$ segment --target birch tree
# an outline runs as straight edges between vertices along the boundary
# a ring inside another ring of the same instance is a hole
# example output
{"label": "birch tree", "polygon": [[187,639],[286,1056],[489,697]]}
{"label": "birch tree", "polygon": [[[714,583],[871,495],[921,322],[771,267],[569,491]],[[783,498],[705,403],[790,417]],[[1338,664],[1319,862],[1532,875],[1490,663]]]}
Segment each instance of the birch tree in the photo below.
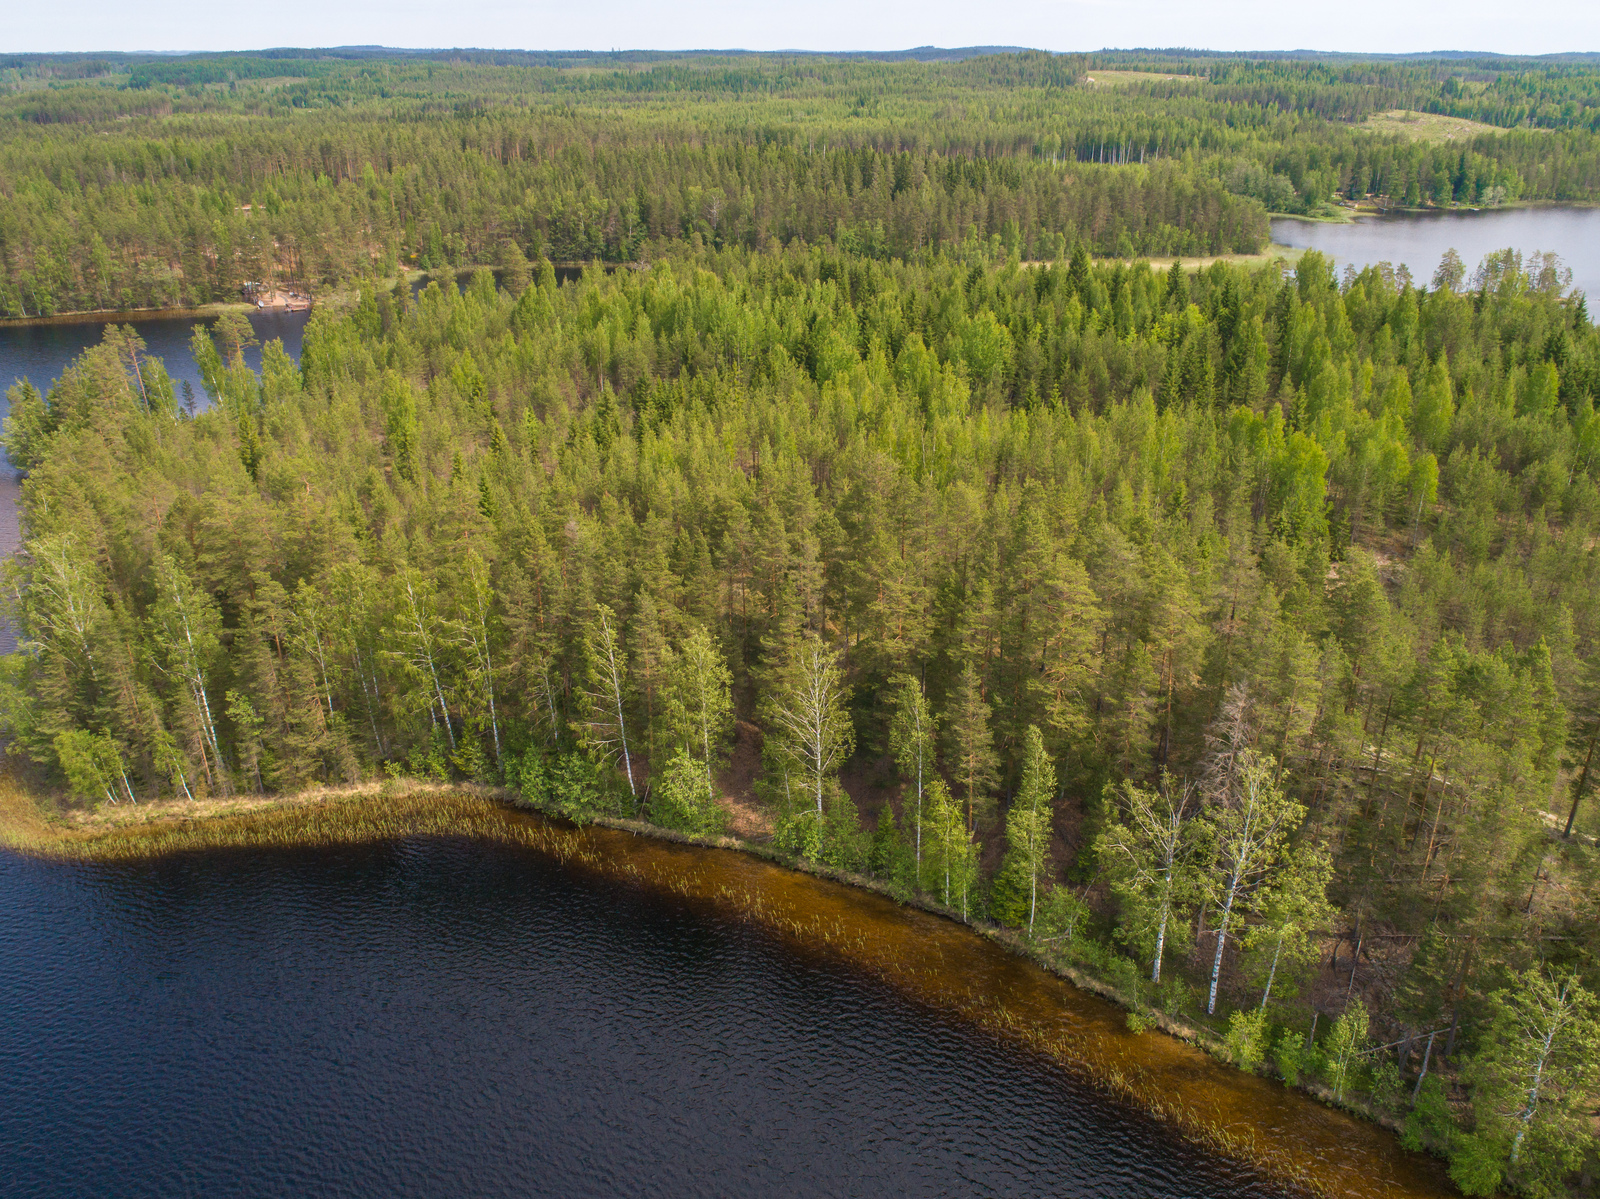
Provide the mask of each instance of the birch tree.
{"label": "birch tree", "polygon": [[708,796],[715,796],[714,772],[722,760],[733,719],[732,678],[717,640],[701,626],[687,637],[677,653],[668,656],[665,665],[668,684],[667,715],[671,739],[698,760]]}
{"label": "birch tree", "polygon": [[1489,1194],[1499,1185],[1503,1171],[1518,1188],[1535,1194],[1551,1194],[1563,1175],[1577,1167],[1592,1136],[1587,1124],[1600,1084],[1600,1001],[1570,970],[1531,968],[1489,997],[1489,1027],[1468,1073],[1474,1083],[1473,1105],[1478,1125],[1476,1178],[1455,1167],[1451,1173],[1469,1194]]}
{"label": "birch tree", "polygon": [[1215,931],[1216,942],[1209,982],[1207,1014],[1214,1013],[1224,952],[1236,909],[1272,879],[1282,863],[1290,834],[1299,826],[1306,810],[1274,785],[1275,764],[1272,758],[1247,750],[1240,753],[1238,778],[1231,803],[1226,803],[1211,814],[1208,821],[1215,847],[1210,879],[1211,900],[1220,913]]}
{"label": "birch tree", "polygon": [[921,889],[924,800],[926,787],[933,769],[935,743],[933,722],[922,682],[910,675],[900,675],[893,690],[893,715],[890,728],[891,749],[902,776],[911,784],[913,799],[914,854],[916,887]]}
{"label": "birch tree", "polygon": [[942,884],[941,901],[948,907],[955,907],[958,901],[964,920],[967,916],[970,887],[976,876],[978,848],[966,823],[960,803],[951,793],[942,779],[936,777],[930,780],[927,791],[930,862]]}
{"label": "birch tree", "polygon": [[463,590],[458,603],[458,614],[449,627],[457,644],[465,653],[468,664],[467,674],[486,716],[492,737],[496,767],[504,771],[504,760],[495,688],[496,668],[493,655],[492,634],[494,595],[487,564],[474,548],[468,547],[463,565],[462,576]]}
{"label": "birch tree", "polygon": [[156,561],[156,580],[157,599],[151,614],[162,671],[177,682],[183,705],[189,709],[192,726],[197,732],[202,765],[213,786],[225,792],[228,788],[226,769],[210,701],[208,673],[221,653],[221,618],[214,602],[198,588],[170,555],[161,554]]}
{"label": "birch tree", "polygon": [[1159,984],[1169,925],[1196,900],[1202,883],[1197,860],[1202,828],[1194,819],[1199,809],[1196,786],[1164,774],[1157,788],[1151,791],[1126,782],[1114,794],[1117,816],[1096,841],[1096,859],[1109,873],[1132,938],[1151,951],[1151,981]]}
{"label": "birch tree", "polygon": [[1024,736],[1023,768],[1020,786],[1007,815],[1006,831],[1008,851],[1000,874],[1025,888],[1028,935],[1033,933],[1038,904],[1039,882],[1048,872],[1054,796],[1056,782],[1055,769],[1037,725],[1029,725]]}
{"label": "birch tree", "polygon": [[853,750],[853,730],[845,704],[847,694],[838,657],[814,632],[807,632],[793,644],[780,686],[771,706],[770,717],[779,747],[800,778],[808,803],[814,803],[819,828],[824,818],[825,786]]}
{"label": "birch tree", "polygon": [[37,538],[25,547],[32,566],[21,594],[23,634],[19,639],[19,647],[37,652],[42,664],[56,675],[50,692],[51,698],[67,707],[93,703],[100,685],[97,643],[107,613],[95,564],[75,538],[68,534]]}
{"label": "birch tree", "polygon": [[442,683],[441,665],[444,643],[433,584],[414,568],[406,567],[399,572],[395,584],[397,600],[393,629],[398,648],[393,654],[412,677],[421,684],[428,699],[428,709],[432,726],[436,729],[442,722],[452,754],[457,747]]}
{"label": "birch tree", "polygon": [[1341,1100],[1352,1073],[1368,1042],[1370,1027],[1370,1015],[1362,1000],[1358,997],[1351,999],[1335,1022],[1334,1028],[1328,1039],[1326,1050],[1328,1057],[1328,1078],[1337,1100]]}
{"label": "birch tree", "polygon": [[[126,777],[118,750],[109,735],[95,735],[84,730],[72,730],[55,735],[54,743],[57,759],[70,788],[80,798],[97,800],[102,796],[112,805],[119,804]],[[125,791],[131,802],[135,798],[130,788]]]}
{"label": "birch tree", "polygon": [[628,664],[615,612],[606,604],[599,604],[584,632],[583,645],[586,685],[579,697],[582,717],[580,733],[584,746],[600,760],[618,764],[626,777],[630,794],[637,802],[626,712],[630,688]]}
{"label": "birch tree", "polygon": [[1313,937],[1317,930],[1328,925],[1335,913],[1326,897],[1333,870],[1329,857],[1320,847],[1306,846],[1293,853],[1273,882],[1258,895],[1255,906],[1262,919],[1241,938],[1252,959],[1246,970],[1258,980],[1265,974],[1259,1010],[1265,1010],[1279,975],[1286,970],[1300,970],[1315,961],[1320,953]]}

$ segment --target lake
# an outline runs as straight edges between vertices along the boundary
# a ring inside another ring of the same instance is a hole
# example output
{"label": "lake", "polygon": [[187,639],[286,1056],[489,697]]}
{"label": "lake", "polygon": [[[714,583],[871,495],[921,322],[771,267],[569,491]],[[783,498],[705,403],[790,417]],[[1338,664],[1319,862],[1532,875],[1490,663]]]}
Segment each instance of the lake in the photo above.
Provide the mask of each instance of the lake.
{"label": "lake", "polygon": [[[1040,1057],[939,1013],[829,953],[804,951],[714,905],[587,873],[522,847],[446,837],[353,847],[193,853],[125,865],[71,865],[0,855],[0,1170],[6,1195],[229,1196],[510,1195],[589,1196],[1266,1196],[1282,1193],[1250,1169],[1203,1152]],[[716,855],[709,869],[777,871],[738,855],[649,845],[689,866]],[[1012,960],[944,921],[934,921],[976,948]],[[1351,1165],[1360,1166],[1361,1136],[1351,1139]],[[1304,1100],[1313,1128],[1325,1109]]]}
{"label": "lake", "polygon": [[[147,352],[163,361],[181,398],[183,381],[189,383],[197,402],[203,406],[207,400],[198,369],[189,350],[189,339],[196,324],[211,324],[215,318],[175,316],[141,319],[132,313],[127,320],[0,326],[0,392],[6,391],[18,379],[27,378],[43,393],[77,355],[101,340],[106,323],[130,323],[145,342]],[[259,344],[280,338],[286,351],[298,361],[309,312],[260,311],[247,314]],[[252,369],[259,370],[261,350],[259,345],[246,349],[246,359]],[[8,402],[0,404],[0,410],[8,410]]]}
{"label": "lake", "polygon": [[1348,263],[1358,269],[1382,261],[1407,265],[1418,285],[1428,284],[1447,249],[1456,248],[1469,276],[1487,254],[1510,246],[1526,255],[1534,251],[1554,251],[1573,270],[1573,287],[1600,297],[1600,208],[1530,207],[1468,212],[1409,213],[1377,217],[1362,217],[1347,225],[1280,218],[1271,220],[1271,234],[1274,244],[1317,250],[1333,258],[1341,272]]}

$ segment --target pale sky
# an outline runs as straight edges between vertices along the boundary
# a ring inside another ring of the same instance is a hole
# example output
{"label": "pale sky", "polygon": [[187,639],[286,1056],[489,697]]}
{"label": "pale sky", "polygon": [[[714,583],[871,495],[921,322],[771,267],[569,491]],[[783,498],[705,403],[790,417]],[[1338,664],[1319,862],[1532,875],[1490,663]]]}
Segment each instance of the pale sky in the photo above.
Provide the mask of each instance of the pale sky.
{"label": "pale sky", "polygon": [[0,51],[131,50],[230,50],[370,44],[413,47],[476,47],[526,49],[701,48],[879,50],[920,46],[1016,45],[1063,51],[1119,47],[1188,47],[1223,50],[1307,49],[1366,52],[1489,51],[1524,54],[1600,50],[1600,3],[1587,0],[1347,0],[1316,4],[1298,0],[921,0],[777,0],[763,4],[705,0],[285,0],[218,3],[214,0],[3,0]]}

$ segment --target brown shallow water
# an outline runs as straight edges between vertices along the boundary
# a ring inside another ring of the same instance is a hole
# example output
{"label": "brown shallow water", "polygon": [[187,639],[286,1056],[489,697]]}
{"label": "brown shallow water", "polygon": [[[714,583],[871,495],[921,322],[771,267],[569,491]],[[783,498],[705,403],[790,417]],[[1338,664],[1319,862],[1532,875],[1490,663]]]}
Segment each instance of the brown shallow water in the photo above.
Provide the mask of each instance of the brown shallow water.
{"label": "brown shallow water", "polygon": [[503,818],[525,839],[585,869],[630,877],[645,885],[736,910],[805,945],[836,955],[877,976],[920,1004],[960,1016],[1041,1051],[1115,1095],[1173,1121],[1188,1134],[1242,1157],[1280,1178],[1324,1194],[1357,1197],[1442,1196],[1456,1194],[1438,1160],[1405,1151],[1392,1133],[1268,1080],[1225,1066],[1191,1044],[1158,1032],[1134,1034],[1126,1026],[1126,1011],[951,920],[849,885],[782,867],[749,854],[680,844],[608,828],[563,829],[532,815],[508,812]]}

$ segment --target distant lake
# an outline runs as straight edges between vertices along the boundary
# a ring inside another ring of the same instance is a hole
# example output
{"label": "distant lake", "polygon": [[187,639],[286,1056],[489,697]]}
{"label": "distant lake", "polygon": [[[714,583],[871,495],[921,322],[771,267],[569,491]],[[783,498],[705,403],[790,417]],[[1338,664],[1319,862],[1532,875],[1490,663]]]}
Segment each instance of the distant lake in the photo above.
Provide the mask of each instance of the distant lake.
{"label": "distant lake", "polygon": [[1341,273],[1347,263],[1359,269],[1381,261],[1407,265],[1416,283],[1427,285],[1447,249],[1456,248],[1469,274],[1487,254],[1510,246],[1524,253],[1553,250],[1573,272],[1573,287],[1592,296],[1600,296],[1600,208],[1536,207],[1467,212],[1412,213],[1360,218],[1347,225],[1279,218],[1271,220],[1271,239],[1279,245],[1317,250],[1334,259]]}
{"label": "distant lake", "polygon": [[[199,404],[207,403],[199,371],[189,350],[189,340],[196,324],[212,324],[215,318],[175,317],[143,319],[131,314],[125,318],[96,319],[82,322],[24,326],[0,326],[0,397],[19,379],[27,378],[43,393],[83,350],[101,342],[106,324],[130,324],[146,344],[146,353],[162,360],[181,399],[183,382],[188,381]],[[298,361],[309,312],[254,312],[247,315],[260,344],[279,338],[290,356]],[[246,349],[246,359],[252,369],[259,370],[261,350],[259,345]],[[8,402],[0,399],[0,418],[9,410]]]}

